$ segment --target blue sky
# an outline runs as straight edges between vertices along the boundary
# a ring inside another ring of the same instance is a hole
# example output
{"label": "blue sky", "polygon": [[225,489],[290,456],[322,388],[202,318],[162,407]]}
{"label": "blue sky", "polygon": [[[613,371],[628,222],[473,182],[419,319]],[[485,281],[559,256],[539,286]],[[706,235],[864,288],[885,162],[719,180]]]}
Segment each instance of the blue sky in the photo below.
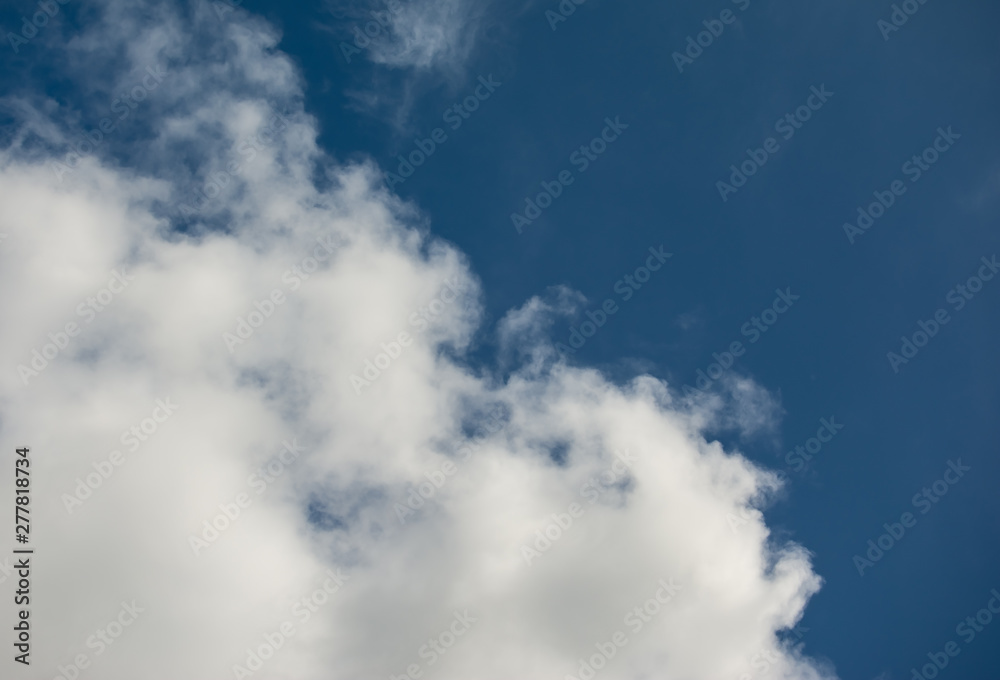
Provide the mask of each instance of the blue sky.
{"label": "blue sky", "polygon": [[[387,6],[340,2],[296,4],[248,1],[219,19],[204,5],[178,5],[178,17],[203,12],[193,36],[201,59],[242,59],[221,34],[224,23],[267,21],[281,37],[261,52],[286,54],[294,87],[273,85],[285,71],[268,72],[259,86],[309,124],[326,159],[297,178],[322,188],[336,182],[332,168],[363,162],[376,169],[371,191],[404,212],[408,225],[460,252],[480,290],[481,317],[435,350],[454,353],[455,365],[492,384],[513,383],[527,358],[511,358],[503,330],[508,315],[533,298],[553,311],[536,325],[548,342],[566,344],[592,313],[606,322],[564,361],[575,368],[598,368],[610,385],[623,387],[645,373],[679,391],[742,342],[725,375],[706,391],[729,403],[728,378],[749,379],[762,396],[746,422],[721,418],[703,433],[762,467],[785,472],[785,485],[763,505],[772,544],[793,541],[811,552],[812,570],[824,581],[799,620],[806,655],[832,663],[839,678],[910,678],[953,640],[961,649],[939,676],[987,679],[998,668],[1000,624],[987,625],[969,641],[955,627],[987,606],[1000,582],[998,466],[1000,289],[997,217],[1000,210],[1000,62],[996,38],[1000,8],[989,2],[928,0],[893,31],[894,3],[846,2],[801,6],[764,0],[694,2],[681,6],[588,0],[553,26],[557,2],[399,1],[401,23],[349,57],[353,29]],[[60,158],[67,146],[39,131],[43,117],[66,131],[97,128],[119,83],[139,82],[142,49],[126,41],[104,48],[88,47],[84,37],[108,13],[101,3],[69,1],[33,41],[3,50],[3,141],[26,157]],[[152,92],[94,154],[106,169],[175,183],[179,196],[201,176],[198,151],[164,151],[163,121],[210,91],[167,76],[168,100]],[[176,231],[228,229],[219,214],[186,221],[170,201],[152,197],[150,214]],[[786,453],[806,444],[830,420],[843,425],[801,471]],[[916,523],[860,573],[857,561],[907,512]],[[538,218],[518,229],[511,218],[555,181],[559,194]],[[6,2],[0,17],[5,34],[35,7],[25,2]],[[385,181],[422,144],[426,158],[405,182]],[[679,57],[701,33],[704,46],[679,70]],[[874,202],[877,216],[863,232],[854,227]],[[232,91],[257,96],[252,77]],[[730,166],[751,167],[744,183]],[[609,298],[616,311],[598,314]],[[935,502],[918,498],[928,488]]]}

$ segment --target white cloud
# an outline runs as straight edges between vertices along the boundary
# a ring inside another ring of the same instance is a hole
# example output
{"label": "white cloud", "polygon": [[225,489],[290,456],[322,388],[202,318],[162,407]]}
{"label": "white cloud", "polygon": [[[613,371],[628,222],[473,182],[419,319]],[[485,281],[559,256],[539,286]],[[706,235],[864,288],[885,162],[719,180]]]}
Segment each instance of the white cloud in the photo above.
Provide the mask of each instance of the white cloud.
{"label": "white cloud", "polygon": [[380,43],[373,49],[374,61],[393,66],[407,66],[420,69],[437,68],[453,68],[464,63],[475,44],[482,14],[488,3],[478,3],[467,0],[410,0],[403,4],[403,8],[393,19],[393,40]]}
{"label": "white cloud", "polygon": [[[148,16],[111,4],[107,19],[67,50],[128,47],[122,73],[153,61],[167,63],[173,81],[143,113],[148,138],[132,169],[119,169],[93,155],[60,182],[47,161],[23,138],[0,154],[0,231],[9,235],[0,251],[0,287],[20,293],[0,299],[0,351],[9,364],[0,375],[0,417],[4,446],[31,445],[33,461],[33,677],[50,679],[82,653],[92,664],[91,677],[218,680],[289,620],[297,633],[252,678],[314,679],[399,676],[413,663],[434,678],[551,678],[577,674],[578,660],[628,626],[623,617],[671,578],[683,587],[597,677],[737,678],[754,652],[776,645],[776,631],[795,625],[820,582],[802,547],[773,545],[759,515],[734,535],[726,516],[753,505],[775,486],[775,477],[702,435],[729,406],[679,404],[662,382],[646,376],[616,387],[595,371],[555,363],[544,339],[545,317],[572,303],[567,291],[556,305],[530,301],[501,325],[506,340],[535,348],[503,384],[456,361],[481,329],[478,304],[431,304],[453,280],[476,302],[479,285],[461,252],[427,234],[414,210],[381,189],[375,167],[334,165],[316,145],[316,123],[300,111],[301,85],[271,30],[255,19],[234,15],[210,44],[200,39],[210,15],[185,18],[162,7]],[[197,185],[223,171],[230,178],[183,234],[169,229]],[[188,540],[243,492],[253,502],[197,557]],[[576,502],[584,512],[529,566],[520,548]],[[419,649],[467,609],[477,620],[433,667]],[[123,267],[134,279],[89,324],[76,307]],[[115,449],[125,461],[70,516],[63,501]],[[26,386],[17,369],[71,321],[81,328]],[[146,609],[101,655],[86,641],[118,615],[123,599]],[[249,478],[293,437],[306,450],[259,493]],[[121,436],[168,397],[178,407],[133,453]],[[231,354],[222,339],[277,289],[284,298]],[[766,678],[827,678],[829,672],[787,648]],[[631,469],[592,503],[580,488],[614,467],[616,450],[636,457]],[[393,508],[429,475],[442,484],[403,525]],[[275,119],[267,101],[281,102],[284,126],[250,158],[235,149]],[[757,426],[771,416],[757,389],[743,385],[750,407],[733,407],[738,427]],[[301,600],[320,589],[332,567],[350,578],[328,601],[303,610]],[[383,353],[392,361],[359,397],[350,380]],[[436,54],[438,40],[414,18],[412,54]],[[503,426],[475,432],[500,405]],[[65,114],[35,108],[51,118],[35,125],[63,126]],[[10,501],[11,465],[0,470],[0,488]],[[332,184],[320,191],[310,179],[319,166]],[[309,260],[326,253],[318,243],[335,244],[327,262]],[[406,331],[412,344],[385,348]],[[11,621],[10,598],[4,598],[2,620]],[[444,481],[433,472],[455,465]]]}
{"label": "white cloud", "polygon": [[405,68],[424,73],[437,72],[450,76],[457,75],[464,67],[481,36],[485,22],[494,3],[488,0],[379,0],[375,2],[362,1],[344,8],[341,3],[330,3],[330,12],[337,20],[337,26],[327,28],[334,32],[342,32],[349,47],[339,49],[345,58],[353,61],[355,52],[352,47],[365,54],[372,62],[394,68]]}

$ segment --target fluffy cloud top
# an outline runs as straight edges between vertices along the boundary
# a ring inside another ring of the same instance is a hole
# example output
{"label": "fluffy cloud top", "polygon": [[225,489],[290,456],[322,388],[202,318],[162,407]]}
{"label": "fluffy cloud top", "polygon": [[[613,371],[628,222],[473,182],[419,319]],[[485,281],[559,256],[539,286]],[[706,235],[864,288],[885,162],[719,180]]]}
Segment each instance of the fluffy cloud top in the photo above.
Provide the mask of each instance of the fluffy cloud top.
{"label": "fluffy cloud top", "polygon": [[[0,372],[0,417],[4,446],[32,448],[33,661],[24,678],[68,677],[82,658],[91,677],[164,679],[425,677],[467,679],[588,677],[582,659],[602,678],[832,678],[831,672],[781,640],[821,584],[802,547],[773,544],[756,506],[777,488],[777,477],[705,438],[705,429],[723,415],[750,429],[772,409],[759,388],[740,382],[725,403],[680,403],[663,382],[644,375],[623,386],[557,359],[543,332],[548,318],[575,303],[568,291],[555,303],[534,299],[507,315],[499,331],[516,366],[501,380],[463,358],[482,328],[479,284],[460,251],[430,235],[417,211],[381,189],[376,167],[336,165],[316,144],[316,123],[301,110],[302,85],[268,25],[241,13],[220,24],[211,8],[107,4],[100,21],[66,48],[66,59],[125,54],[105,88],[90,74],[81,82],[93,96],[136,88],[152,64],[169,74],[132,109],[132,132],[80,149],[73,116],[43,98],[17,101],[22,127],[0,154],[0,280],[4,371]],[[451,49],[449,35],[427,38],[435,15],[410,22],[411,54]],[[3,466],[0,484],[9,501],[13,466]],[[14,616],[5,596],[3,620]]]}

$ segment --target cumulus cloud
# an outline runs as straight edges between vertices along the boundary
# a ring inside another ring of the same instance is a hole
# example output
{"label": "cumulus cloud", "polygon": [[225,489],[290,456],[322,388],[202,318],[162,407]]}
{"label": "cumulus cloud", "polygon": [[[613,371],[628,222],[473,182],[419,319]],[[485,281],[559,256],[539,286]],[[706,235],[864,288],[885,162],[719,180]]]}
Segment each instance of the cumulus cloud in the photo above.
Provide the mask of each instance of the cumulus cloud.
{"label": "cumulus cloud", "polygon": [[[777,487],[777,477],[704,436],[723,417],[736,428],[753,429],[775,415],[758,388],[742,381],[723,405],[683,402],[662,380],[640,375],[624,386],[559,359],[546,340],[547,320],[579,300],[570,290],[512,311],[496,331],[509,351],[508,371],[474,367],[465,354],[483,334],[479,283],[462,253],[428,233],[424,217],[383,189],[373,165],[337,165],[316,145],[317,123],[301,111],[302,83],[266,23],[235,13],[205,41],[212,10],[110,3],[95,26],[66,47],[67,55],[126,53],[108,75],[112,97],[153,62],[171,74],[134,112],[132,129],[85,154],[74,151],[76,117],[57,107],[25,105],[21,132],[0,153],[0,268],[3,371],[0,375],[0,426],[6,447],[32,447],[32,665],[25,678],[67,677],[82,658],[92,678],[396,678],[408,672],[441,679],[587,677],[581,665],[615,649],[600,678],[832,678],[832,672],[779,639],[779,632],[795,625],[820,583],[802,546],[774,544],[756,506]],[[440,53],[432,12],[401,32],[415,41],[403,50],[416,62]],[[0,484],[9,503],[13,466],[3,467]],[[772,651],[765,671],[750,664],[761,649]],[[82,82],[91,94],[104,91],[90,72]],[[3,620],[14,620],[9,598],[4,597]],[[727,517],[748,518],[735,533]]]}

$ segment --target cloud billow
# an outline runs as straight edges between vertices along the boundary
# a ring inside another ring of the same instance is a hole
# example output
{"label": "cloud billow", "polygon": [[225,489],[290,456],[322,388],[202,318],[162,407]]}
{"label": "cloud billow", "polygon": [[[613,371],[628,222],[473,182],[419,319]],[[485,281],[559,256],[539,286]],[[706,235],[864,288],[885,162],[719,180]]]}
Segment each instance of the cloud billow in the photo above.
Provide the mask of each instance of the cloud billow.
{"label": "cloud billow", "polygon": [[[507,314],[498,333],[521,351],[503,383],[459,360],[482,333],[482,290],[463,253],[426,232],[415,209],[385,190],[374,163],[338,165],[317,146],[317,123],[302,110],[303,84],[270,27],[243,11],[228,14],[223,25],[208,6],[185,13],[165,4],[152,11],[109,1],[101,21],[63,48],[67,59],[91,47],[124,54],[123,73],[157,62],[170,72],[128,143],[145,151],[132,167],[119,166],[106,149],[81,160],[75,171],[57,179],[49,164],[64,157],[57,131],[69,128],[58,112],[29,122],[52,130],[53,150],[45,154],[17,135],[0,154],[2,285],[30,292],[0,300],[5,323],[0,344],[9,366],[0,376],[0,417],[7,440],[31,444],[39,464],[34,522],[45,529],[35,573],[49,595],[35,605],[38,678],[53,678],[86,653],[100,677],[211,680],[236,677],[314,679],[400,676],[412,668],[439,679],[574,678],[596,645],[626,630],[629,639],[599,673],[600,678],[737,678],[760,648],[776,648],[767,678],[833,678],[833,672],[780,641],[778,633],[795,625],[820,583],[805,549],[773,544],[757,506],[778,486],[777,477],[704,436],[722,406],[684,402],[662,381],[645,375],[619,386],[594,370],[563,363],[545,333],[556,310],[538,298]],[[26,386],[16,365],[74,318],[79,300],[124,268],[130,284]],[[71,515],[59,500],[121,444],[120,435],[168,397],[178,410]],[[192,552],[188,540],[246,491],[289,440],[302,450],[204,551]],[[350,377],[412,325],[411,317],[451,288],[462,291],[463,304],[445,304],[360,394]],[[540,558],[526,565],[520,547],[575,503],[584,510]],[[85,642],[133,599],[144,613],[98,656]],[[682,587],[635,635],[623,619],[660,590],[662,580]],[[236,348],[224,338],[276,291],[283,297]],[[230,179],[203,209],[181,214],[193,191],[221,171]],[[436,488],[416,514],[401,523],[393,506],[429,479]],[[239,145],[267,128],[274,132],[237,174],[226,169]],[[614,466],[621,451],[631,451],[627,476],[596,494],[584,490]],[[750,519],[735,535],[726,520],[733,512]],[[728,399],[768,399],[758,390],[743,389]],[[447,633],[458,619],[470,623],[452,643]],[[199,38],[209,20],[217,32],[211,44]],[[270,125],[277,107],[285,121],[280,130]],[[318,168],[330,182],[322,189],[313,180]]]}

